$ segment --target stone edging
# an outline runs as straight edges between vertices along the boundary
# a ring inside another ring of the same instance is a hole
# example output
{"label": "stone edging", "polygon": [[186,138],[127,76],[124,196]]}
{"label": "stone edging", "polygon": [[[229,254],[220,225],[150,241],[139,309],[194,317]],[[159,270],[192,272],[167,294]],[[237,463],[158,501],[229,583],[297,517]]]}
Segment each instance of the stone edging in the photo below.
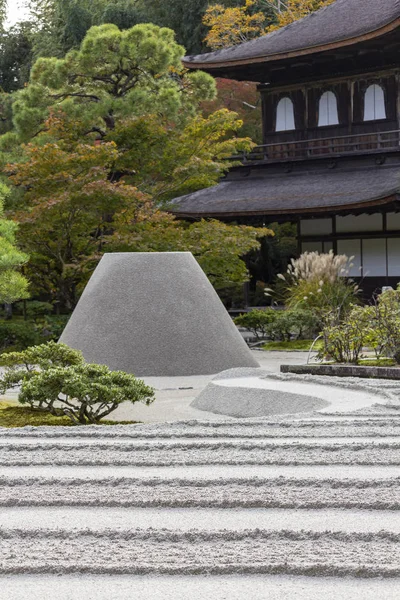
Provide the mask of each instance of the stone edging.
{"label": "stone edging", "polygon": [[302,375],[308,374],[324,376],[349,377],[354,377],[363,378],[400,380],[400,368],[392,367],[376,367],[349,365],[316,365],[280,365],[280,373],[288,373]]}

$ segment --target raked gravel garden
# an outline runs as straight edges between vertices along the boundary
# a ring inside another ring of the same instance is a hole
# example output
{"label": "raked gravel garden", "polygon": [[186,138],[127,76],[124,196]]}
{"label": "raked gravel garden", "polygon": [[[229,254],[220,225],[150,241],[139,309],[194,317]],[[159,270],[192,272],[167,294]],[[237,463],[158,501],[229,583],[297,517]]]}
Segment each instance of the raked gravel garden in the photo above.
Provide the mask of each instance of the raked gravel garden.
{"label": "raked gravel garden", "polygon": [[[0,429],[0,596],[2,600],[62,598],[123,599],[139,596],[144,599],[258,598],[397,599],[400,586],[400,409],[395,383],[374,381],[323,379],[277,375],[278,355],[264,353],[258,381],[272,391],[288,385],[294,394],[323,402],[309,410],[300,405],[290,413],[235,417],[219,415],[191,406],[194,397],[211,386],[224,384],[239,400],[244,378],[231,373],[210,384],[211,377],[151,380],[159,396],[153,406],[141,408],[150,422],[133,425]],[[127,416],[124,404],[116,412],[115,419]],[[302,362],[302,355],[293,355],[292,362]],[[135,405],[127,415],[136,420]],[[159,403],[159,419],[154,416]]]}

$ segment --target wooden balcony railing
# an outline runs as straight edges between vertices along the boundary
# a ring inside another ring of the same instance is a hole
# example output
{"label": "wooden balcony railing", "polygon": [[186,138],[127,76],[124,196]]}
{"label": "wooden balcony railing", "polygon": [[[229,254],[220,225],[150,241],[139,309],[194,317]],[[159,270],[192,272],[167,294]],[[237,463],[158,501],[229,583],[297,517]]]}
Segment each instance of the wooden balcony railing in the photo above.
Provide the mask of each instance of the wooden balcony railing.
{"label": "wooden balcony railing", "polygon": [[307,158],[348,155],[355,153],[362,154],[400,150],[400,130],[394,130],[392,131],[361,134],[356,134],[345,136],[339,136],[328,138],[312,139],[274,143],[257,146],[250,153],[234,156],[233,159],[240,160],[244,163],[255,161],[269,161],[298,160]]}

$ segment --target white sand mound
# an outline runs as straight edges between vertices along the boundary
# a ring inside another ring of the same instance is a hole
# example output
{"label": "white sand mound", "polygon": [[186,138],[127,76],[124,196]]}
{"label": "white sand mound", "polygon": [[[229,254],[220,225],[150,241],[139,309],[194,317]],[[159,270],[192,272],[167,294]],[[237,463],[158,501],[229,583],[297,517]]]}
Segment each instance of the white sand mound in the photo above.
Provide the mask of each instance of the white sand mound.
{"label": "white sand mound", "polygon": [[[278,391],[274,389],[258,389],[250,382],[259,381],[266,381],[261,379],[266,373],[263,369],[240,368],[224,371],[216,376],[190,405],[200,410],[242,418],[286,414],[306,413],[329,406],[329,403],[320,398],[288,391]],[[296,386],[292,386],[294,391]]]}
{"label": "white sand mound", "polygon": [[393,395],[392,390],[381,388],[375,381],[374,386],[366,380],[352,378],[351,381],[322,377],[309,379],[303,376],[293,375],[288,378],[282,375],[268,373],[262,369],[237,368],[228,370],[217,375],[190,405],[194,408],[223,415],[244,418],[273,415],[294,414],[318,411],[324,413],[353,412],[379,404],[384,405],[393,404]]}
{"label": "white sand mound", "polygon": [[306,413],[329,406],[327,402],[318,398],[292,393],[252,388],[228,387],[211,382],[199,396],[192,402],[191,406],[200,410],[242,418],[286,414]]}

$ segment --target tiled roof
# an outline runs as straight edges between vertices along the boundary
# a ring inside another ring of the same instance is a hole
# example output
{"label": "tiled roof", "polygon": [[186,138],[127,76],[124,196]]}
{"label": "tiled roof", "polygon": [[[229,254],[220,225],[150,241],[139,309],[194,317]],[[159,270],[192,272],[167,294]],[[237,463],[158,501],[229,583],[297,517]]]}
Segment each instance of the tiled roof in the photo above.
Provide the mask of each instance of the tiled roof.
{"label": "tiled roof", "polygon": [[209,53],[185,57],[184,64],[190,68],[204,68],[211,71],[225,65],[248,64],[258,61],[267,61],[278,60],[297,53],[311,53],[315,50],[322,51],[332,46],[356,43],[363,40],[367,37],[382,34],[385,29],[398,27],[400,20],[400,0],[337,0],[333,3],[312,14],[281,29],[251,41],[232,47]]}
{"label": "tiled roof", "polygon": [[271,169],[267,167],[248,170],[244,167],[232,171],[227,178],[217,185],[174,199],[173,212],[181,216],[194,217],[263,214],[300,214],[306,212],[333,211],[384,203],[400,195],[400,166],[399,162],[379,166],[371,159],[354,164],[350,162],[338,162],[333,169],[330,163],[316,167],[305,164],[293,167],[292,172],[287,172],[288,166],[282,165]]}

